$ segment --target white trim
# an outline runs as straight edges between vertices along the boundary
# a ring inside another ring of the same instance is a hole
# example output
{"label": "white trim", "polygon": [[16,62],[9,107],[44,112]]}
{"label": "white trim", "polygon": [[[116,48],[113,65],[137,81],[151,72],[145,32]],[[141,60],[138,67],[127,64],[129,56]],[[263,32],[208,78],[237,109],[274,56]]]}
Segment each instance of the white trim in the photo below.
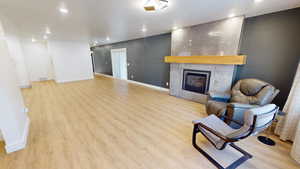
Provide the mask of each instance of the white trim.
{"label": "white trim", "polygon": [[111,49],[111,52],[127,52],[127,48],[118,48],[116,49]]}
{"label": "white trim", "polygon": [[[120,72],[119,73],[120,78],[124,79],[128,80],[128,71],[127,66],[128,68],[127,57],[127,48],[120,48],[116,49],[111,49],[111,59],[112,67],[113,77],[119,78],[119,77],[115,77],[119,75],[114,74],[117,72],[115,72],[115,68],[121,69],[121,67],[124,68],[124,71]],[[125,52],[125,56],[119,57],[119,55],[115,55],[114,53],[122,53],[124,54]],[[121,64],[121,61],[124,61],[123,59],[125,59],[125,63],[126,61],[125,65]],[[117,65],[114,64],[118,63],[117,64]]]}
{"label": "white trim", "polygon": [[157,86],[144,83],[131,80],[125,80],[131,83],[137,84],[140,85],[154,89],[162,91],[167,91],[168,93],[169,89]]}
{"label": "white trim", "polygon": [[27,139],[29,132],[30,121],[28,117],[26,120],[26,121],[21,140],[15,142],[15,143],[8,145],[5,146],[6,151],[7,153],[11,153],[17,151],[18,151],[25,148],[27,143]]}
{"label": "white trim", "polygon": [[75,82],[79,81],[90,80],[94,79],[94,76],[92,76],[92,77],[80,79],[64,80],[55,80],[56,83],[66,83]]}
{"label": "white trim", "polygon": [[169,89],[157,86],[144,83],[131,80],[128,80],[116,78],[112,76],[104,74],[99,73],[95,73],[95,75],[103,76],[106,77],[116,79],[127,81],[127,82],[143,86],[158,90],[162,91],[169,92]]}
{"label": "white trim", "polygon": [[0,131],[0,141],[4,141],[1,130]]}
{"label": "white trim", "polygon": [[22,85],[19,87],[23,89],[28,88],[32,88],[32,87],[31,83],[30,85]]}

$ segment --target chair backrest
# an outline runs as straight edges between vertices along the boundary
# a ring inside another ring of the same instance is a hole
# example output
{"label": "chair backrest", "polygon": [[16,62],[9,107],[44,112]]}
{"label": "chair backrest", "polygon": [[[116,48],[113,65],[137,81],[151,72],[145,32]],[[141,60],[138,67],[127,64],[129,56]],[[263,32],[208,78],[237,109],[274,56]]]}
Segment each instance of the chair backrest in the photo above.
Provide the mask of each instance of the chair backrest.
{"label": "chair backrest", "polygon": [[242,79],[237,82],[232,89],[231,93],[232,97],[230,101],[231,102],[235,102],[247,104],[261,105],[265,105],[271,103],[272,101],[276,96],[279,92],[280,91],[273,86],[268,83],[265,82],[257,79]]}
{"label": "chair backrest", "polygon": [[255,135],[261,132],[267,128],[271,125],[277,113],[279,108],[274,104],[269,104],[264,106],[247,110],[244,114],[244,125],[239,129],[232,133],[228,135],[229,138],[240,139],[242,139],[251,135]]}
{"label": "chair backrest", "polygon": [[249,123],[253,121],[253,130],[251,134],[251,135],[255,135],[261,132],[269,127],[272,123],[279,109],[275,104],[269,104],[259,108],[250,109],[248,113],[245,114],[244,120],[248,119]]}

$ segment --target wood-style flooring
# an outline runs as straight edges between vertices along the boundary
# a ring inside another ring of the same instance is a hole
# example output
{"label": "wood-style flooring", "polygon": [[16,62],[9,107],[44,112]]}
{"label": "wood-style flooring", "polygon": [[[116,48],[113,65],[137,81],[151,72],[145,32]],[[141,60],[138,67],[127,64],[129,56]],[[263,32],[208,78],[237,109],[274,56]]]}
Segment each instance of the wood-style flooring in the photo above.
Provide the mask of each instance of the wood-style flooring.
{"label": "wood-style flooring", "polygon": [[[191,139],[193,126],[191,121],[206,116],[204,105],[169,96],[167,92],[159,91],[123,81],[104,77],[97,77],[92,80],[61,84],[57,84],[52,81],[34,83],[32,89],[24,89],[23,94],[28,108],[31,121],[30,132],[26,149],[7,155],[4,151],[4,144],[0,143],[0,169],[214,169],[215,167],[192,146]],[[279,141],[277,137],[273,137],[278,144],[274,147],[266,146],[257,141],[255,136],[236,144],[255,156],[240,167],[242,169],[293,169],[300,168],[298,164],[291,159],[289,155],[291,144]],[[230,149],[223,151],[216,151],[200,134],[197,141],[208,151],[225,165],[238,158],[239,154]]]}

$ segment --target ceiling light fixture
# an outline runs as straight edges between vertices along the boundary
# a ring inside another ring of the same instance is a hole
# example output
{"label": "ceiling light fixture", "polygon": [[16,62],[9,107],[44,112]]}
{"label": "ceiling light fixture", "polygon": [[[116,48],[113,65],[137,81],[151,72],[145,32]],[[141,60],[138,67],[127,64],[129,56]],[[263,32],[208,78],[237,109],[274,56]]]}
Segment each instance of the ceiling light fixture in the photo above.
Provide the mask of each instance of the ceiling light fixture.
{"label": "ceiling light fixture", "polygon": [[171,29],[176,30],[179,28],[176,26],[175,26]]}
{"label": "ceiling light fixture", "polygon": [[235,15],[236,14],[232,13],[227,16],[230,18],[235,17]]}
{"label": "ceiling light fixture", "polygon": [[63,7],[59,8],[59,11],[63,14],[68,14],[69,12],[70,11],[66,8]]}
{"label": "ceiling light fixture", "polygon": [[43,37],[44,40],[47,40],[48,38],[47,34],[46,36],[45,34]]}
{"label": "ceiling light fixture", "polygon": [[36,39],[34,38],[31,39],[32,42],[36,42]]}
{"label": "ceiling light fixture", "polygon": [[105,39],[108,41],[110,41],[110,38],[108,37]]}
{"label": "ceiling light fixture", "polygon": [[254,0],[255,3],[259,3],[263,1],[264,0]]}
{"label": "ceiling light fixture", "polygon": [[216,36],[221,36],[222,33],[217,31],[212,31],[208,33],[209,36],[213,36],[218,37]]}
{"label": "ceiling light fixture", "polygon": [[166,9],[167,8],[169,4],[168,0],[160,0],[159,3],[159,9],[162,10]]}
{"label": "ceiling light fixture", "polygon": [[46,27],[46,29],[45,33],[47,34],[51,34],[51,32],[49,28],[50,27]]}
{"label": "ceiling light fixture", "polygon": [[144,7],[143,5],[145,11],[151,11],[162,10],[166,9],[169,5],[169,4],[168,0],[146,0],[145,5],[144,3]]}
{"label": "ceiling light fixture", "polygon": [[142,28],[142,32],[147,32],[147,29],[146,28]]}

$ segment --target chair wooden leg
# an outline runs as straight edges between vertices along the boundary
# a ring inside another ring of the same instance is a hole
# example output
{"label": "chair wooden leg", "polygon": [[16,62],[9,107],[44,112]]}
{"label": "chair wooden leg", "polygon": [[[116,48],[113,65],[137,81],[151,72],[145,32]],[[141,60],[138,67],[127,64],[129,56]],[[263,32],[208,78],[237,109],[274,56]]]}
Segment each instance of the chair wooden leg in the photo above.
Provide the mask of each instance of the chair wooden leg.
{"label": "chair wooden leg", "polygon": [[252,157],[252,155],[247,152],[234,144],[235,143],[230,143],[229,145],[238,151],[243,154],[243,156],[239,158],[239,159],[235,161],[227,167],[225,168],[214,159],[207,153],[198,146],[196,142],[196,138],[197,134],[199,131],[198,125],[196,123],[194,126],[192,139],[192,143],[195,148],[204,156],[214,165],[219,169],[234,169],[241,165],[242,164],[249,159],[253,158]]}
{"label": "chair wooden leg", "polygon": [[229,145],[244,155],[237,160],[231,164],[227,167],[225,168],[228,169],[234,169],[241,165],[242,164],[249,159],[251,159],[253,156],[244,150],[237,146],[233,143],[230,143]]}
{"label": "chair wooden leg", "polygon": [[195,148],[203,155],[212,163],[219,169],[224,169],[224,167],[223,167],[214,159],[208,154],[197,145],[196,140],[197,133],[199,132],[198,126],[196,123],[194,126],[193,134],[192,143]]}

